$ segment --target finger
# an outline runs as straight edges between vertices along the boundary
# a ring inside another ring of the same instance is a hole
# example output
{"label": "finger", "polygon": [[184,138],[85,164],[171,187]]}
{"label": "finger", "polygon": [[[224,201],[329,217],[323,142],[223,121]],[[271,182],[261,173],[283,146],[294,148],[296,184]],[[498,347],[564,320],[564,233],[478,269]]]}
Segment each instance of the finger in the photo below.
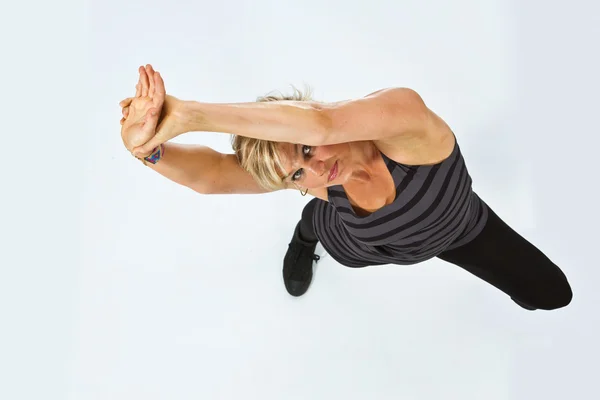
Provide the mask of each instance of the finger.
{"label": "finger", "polygon": [[154,76],[155,74],[153,69],[151,65],[147,63],[146,67],[146,71],[148,76],[149,85],[148,96],[151,98],[153,98],[155,91],[155,81]]}
{"label": "finger", "polygon": [[119,106],[124,107],[128,107],[131,103],[133,99],[134,98],[130,97],[125,99],[120,102],[119,101]]}
{"label": "finger", "polygon": [[141,154],[147,154],[152,152],[156,147],[172,138],[172,136],[167,136],[166,132],[172,132],[171,124],[167,120],[163,120],[158,127],[153,128],[156,133],[148,142],[141,146],[137,147],[132,150],[132,154],[138,156]]}
{"label": "finger", "polygon": [[127,118],[122,118],[120,121],[120,125],[123,125],[126,119]]}
{"label": "finger", "polygon": [[148,87],[149,85],[148,80],[148,76],[146,72],[145,68],[141,67],[141,75],[142,93],[142,97],[146,97],[148,94]]}
{"label": "finger", "polygon": [[138,157],[143,154],[147,154],[152,152],[156,147],[163,143],[160,138],[159,138],[155,136],[151,139],[145,144],[141,146],[137,147],[132,150],[132,154],[137,157]]}
{"label": "finger", "polygon": [[145,132],[150,132],[154,133],[155,132],[159,117],[159,109],[155,108],[150,108],[147,112],[142,123],[142,127]]}
{"label": "finger", "polygon": [[165,97],[166,93],[163,78],[157,70],[154,75],[155,85],[155,96],[159,96],[163,98]]}
{"label": "finger", "polygon": [[137,85],[136,86],[136,97],[140,97],[142,94],[142,85],[143,77],[142,79],[144,69],[141,65],[138,69],[139,76]]}
{"label": "finger", "polygon": [[127,117],[129,113],[129,107],[124,107],[122,110],[122,114],[124,118],[128,118]]}
{"label": "finger", "polygon": [[[151,153],[153,149],[165,141],[160,134],[157,134],[151,138],[148,142],[141,146],[137,147],[132,150],[132,154],[137,157],[141,154],[146,154]],[[150,126],[144,125],[144,129],[150,128]],[[150,129],[155,130],[155,126]],[[148,121],[148,125],[151,123]]]}

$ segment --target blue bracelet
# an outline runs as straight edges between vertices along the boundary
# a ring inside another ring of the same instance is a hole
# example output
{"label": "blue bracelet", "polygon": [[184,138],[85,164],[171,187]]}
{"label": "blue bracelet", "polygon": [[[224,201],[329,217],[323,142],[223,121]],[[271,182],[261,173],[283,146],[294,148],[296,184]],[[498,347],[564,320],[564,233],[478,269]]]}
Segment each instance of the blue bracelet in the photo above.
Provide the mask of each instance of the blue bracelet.
{"label": "blue bracelet", "polygon": [[156,164],[164,155],[164,144],[161,144],[155,148],[149,156],[145,157],[143,159],[139,159],[145,164],[143,165],[147,165],[146,162],[151,162],[149,163]]}

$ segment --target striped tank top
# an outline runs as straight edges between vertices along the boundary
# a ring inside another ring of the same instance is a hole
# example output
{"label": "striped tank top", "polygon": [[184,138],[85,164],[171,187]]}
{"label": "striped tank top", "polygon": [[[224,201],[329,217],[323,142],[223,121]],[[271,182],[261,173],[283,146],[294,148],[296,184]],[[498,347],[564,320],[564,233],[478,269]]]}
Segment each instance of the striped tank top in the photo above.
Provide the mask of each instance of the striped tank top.
{"label": "striped tank top", "polygon": [[348,267],[362,267],[387,264],[410,265],[430,259],[444,251],[459,247],[471,241],[481,232],[487,220],[488,208],[472,189],[472,181],[456,140],[451,156],[438,164],[425,166],[409,166],[398,163],[381,154],[393,178],[396,188],[396,197],[392,203],[366,216],[357,215],[350,203],[342,185],[328,187],[328,202],[318,199],[312,216],[316,234],[323,247],[336,261]]}

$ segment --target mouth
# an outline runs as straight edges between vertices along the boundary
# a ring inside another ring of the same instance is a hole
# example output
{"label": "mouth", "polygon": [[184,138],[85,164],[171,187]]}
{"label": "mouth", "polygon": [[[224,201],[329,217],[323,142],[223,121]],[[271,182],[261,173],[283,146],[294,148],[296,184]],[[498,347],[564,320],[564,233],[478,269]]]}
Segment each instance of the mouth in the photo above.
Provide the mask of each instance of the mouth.
{"label": "mouth", "polygon": [[331,169],[329,173],[328,180],[328,182],[330,182],[336,178],[338,173],[338,162],[336,161]]}

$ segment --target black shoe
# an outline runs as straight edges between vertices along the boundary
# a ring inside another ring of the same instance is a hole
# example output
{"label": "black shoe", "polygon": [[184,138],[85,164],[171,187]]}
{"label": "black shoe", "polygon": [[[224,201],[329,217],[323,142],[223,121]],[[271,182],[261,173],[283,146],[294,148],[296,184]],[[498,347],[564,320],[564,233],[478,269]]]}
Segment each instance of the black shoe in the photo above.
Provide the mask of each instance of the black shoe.
{"label": "black shoe", "polygon": [[308,242],[301,239],[299,235],[300,223],[298,223],[295,229],[293,237],[288,247],[288,250],[284,258],[283,271],[283,278],[286,289],[290,295],[298,297],[302,295],[307,291],[312,279],[313,273],[312,265],[313,261],[317,261],[321,258],[314,253],[316,247],[317,241],[313,242]]}
{"label": "black shoe", "polygon": [[537,308],[534,308],[526,304],[511,297],[512,300],[516,303],[523,308],[527,310],[537,310]]}

